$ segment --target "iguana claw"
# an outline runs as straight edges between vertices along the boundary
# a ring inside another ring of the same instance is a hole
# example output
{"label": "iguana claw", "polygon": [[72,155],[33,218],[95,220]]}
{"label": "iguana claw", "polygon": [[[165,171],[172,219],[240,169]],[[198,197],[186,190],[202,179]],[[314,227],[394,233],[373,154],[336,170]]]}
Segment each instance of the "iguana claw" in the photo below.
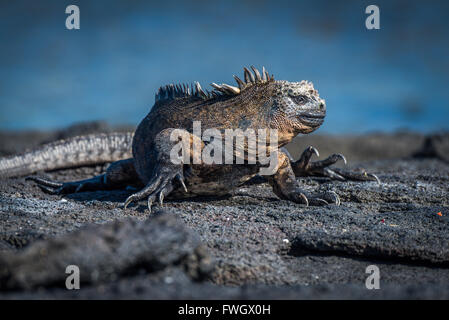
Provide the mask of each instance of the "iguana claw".
{"label": "iguana claw", "polygon": [[165,196],[171,193],[174,188],[172,183],[175,179],[179,181],[183,186],[185,191],[187,190],[182,173],[176,173],[164,176],[164,178],[162,174],[156,174],[152,179],[143,189],[138,192],[133,194],[127,198],[124,204],[125,209],[132,203],[146,198],[149,212],[151,213],[153,203],[158,198],[160,206],[163,206]]}
{"label": "iguana claw", "polygon": [[[327,168],[340,160],[347,164],[346,158],[341,154],[333,154],[323,160],[312,162],[310,161],[313,154],[318,156],[319,154],[315,147],[309,146],[302,154],[300,158],[295,162],[292,161],[291,165],[296,176],[316,176],[327,177],[336,180],[344,181],[348,180],[363,181],[376,181],[380,183],[379,178],[375,175],[364,171],[360,172],[356,172],[348,171],[337,168]],[[291,160],[291,156],[287,153],[287,154]]]}

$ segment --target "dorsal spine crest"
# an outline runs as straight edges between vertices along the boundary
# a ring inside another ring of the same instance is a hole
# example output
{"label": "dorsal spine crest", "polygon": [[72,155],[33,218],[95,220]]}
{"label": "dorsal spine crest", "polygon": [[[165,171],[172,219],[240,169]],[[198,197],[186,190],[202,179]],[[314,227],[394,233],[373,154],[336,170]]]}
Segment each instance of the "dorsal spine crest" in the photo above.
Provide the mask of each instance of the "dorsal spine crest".
{"label": "dorsal spine crest", "polygon": [[238,87],[237,87],[222,83],[222,84],[211,83],[211,87],[215,88],[211,91],[204,91],[199,83],[196,81],[190,84],[181,83],[179,84],[169,84],[159,88],[155,96],[155,102],[160,102],[172,100],[180,98],[185,98],[194,97],[205,100],[218,98],[224,96],[233,96],[241,94],[241,92],[249,87],[259,83],[266,83],[274,81],[274,75],[270,76],[267,70],[263,66],[262,74],[253,66],[251,66],[252,72],[244,66],[244,80],[241,80],[238,76],[233,76],[237,83]]}

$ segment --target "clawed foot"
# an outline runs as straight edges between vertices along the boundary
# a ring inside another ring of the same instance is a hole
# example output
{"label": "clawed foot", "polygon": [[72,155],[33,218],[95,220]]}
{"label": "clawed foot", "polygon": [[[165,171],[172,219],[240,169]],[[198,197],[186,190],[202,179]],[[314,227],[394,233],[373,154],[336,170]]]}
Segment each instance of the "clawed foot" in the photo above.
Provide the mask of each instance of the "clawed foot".
{"label": "clawed foot", "polygon": [[340,199],[338,195],[334,192],[330,191],[319,193],[307,193],[301,190],[296,190],[287,196],[288,199],[297,203],[303,204],[307,206],[311,205],[314,206],[322,206],[331,204],[340,205]]}
{"label": "clawed foot", "polygon": [[104,178],[105,180],[105,175],[101,175],[89,179],[77,181],[63,183],[54,181],[39,177],[28,177],[25,179],[36,182],[39,188],[48,194],[52,194],[57,195],[75,193],[83,191],[88,191],[97,190],[101,189],[105,187]]}
{"label": "clawed foot", "polygon": [[158,199],[161,206],[163,206],[163,202],[165,197],[174,189],[174,183],[179,183],[183,188],[185,192],[187,192],[187,188],[184,181],[184,176],[181,168],[176,170],[165,168],[166,169],[157,170],[150,181],[143,189],[138,192],[133,194],[127,198],[124,204],[124,208],[126,209],[130,203],[138,201],[147,198],[147,204],[150,214],[152,206],[156,199]]}
{"label": "clawed foot", "polygon": [[313,155],[319,156],[318,150],[310,145],[302,154],[299,160],[295,162],[292,162],[292,167],[296,176],[320,176],[342,181],[350,180],[361,181],[376,181],[380,183],[379,178],[375,175],[365,171],[359,172],[353,172],[344,170],[337,168],[330,169],[328,167],[341,160],[346,164],[346,158],[341,154],[334,154],[323,160],[312,162],[310,161]]}

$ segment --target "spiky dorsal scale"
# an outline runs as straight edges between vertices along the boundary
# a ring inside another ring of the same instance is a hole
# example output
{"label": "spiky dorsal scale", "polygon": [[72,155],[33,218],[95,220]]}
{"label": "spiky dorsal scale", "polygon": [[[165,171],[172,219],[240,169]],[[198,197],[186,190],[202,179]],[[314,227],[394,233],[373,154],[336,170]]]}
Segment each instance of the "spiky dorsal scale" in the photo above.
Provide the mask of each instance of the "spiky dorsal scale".
{"label": "spiky dorsal scale", "polygon": [[263,67],[261,76],[260,72],[254,66],[250,66],[254,73],[254,75],[249,69],[244,66],[244,81],[234,75],[234,79],[236,80],[238,87],[236,87],[223,83],[219,85],[215,83],[211,83],[211,87],[215,88],[211,91],[204,91],[198,81],[191,84],[170,84],[160,87],[155,96],[155,100],[156,104],[164,104],[173,100],[180,99],[187,99],[192,101],[216,99],[224,97],[229,97],[238,95],[242,93],[242,91],[258,83],[274,82],[274,76],[270,77],[268,71]]}

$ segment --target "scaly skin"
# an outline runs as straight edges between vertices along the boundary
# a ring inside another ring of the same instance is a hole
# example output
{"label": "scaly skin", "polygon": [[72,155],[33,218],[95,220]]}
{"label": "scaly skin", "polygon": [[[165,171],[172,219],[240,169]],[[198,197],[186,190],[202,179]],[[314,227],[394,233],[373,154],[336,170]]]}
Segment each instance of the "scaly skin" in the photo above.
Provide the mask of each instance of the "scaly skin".
{"label": "scaly skin", "polygon": [[[130,185],[137,185],[143,188],[126,200],[125,207],[136,200],[147,199],[149,211],[156,200],[162,204],[165,197],[176,198],[203,195],[219,195],[228,193],[257,174],[263,164],[206,164],[200,161],[196,162],[174,164],[170,159],[170,152],[177,142],[169,141],[174,129],[181,129],[192,143],[197,142],[203,149],[206,144],[193,134],[193,121],[200,121],[202,130],[216,128],[223,134],[226,129],[278,129],[278,147],[286,146],[297,134],[306,134],[315,130],[323,123],[326,112],[325,102],[319,96],[312,83],[305,81],[298,82],[276,81],[263,68],[262,75],[252,66],[253,73],[244,67],[245,81],[235,78],[239,87],[211,84],[216,89],[211,92],[204,92],[197,82],[193,86],[173,85],[161,87],[156,95],[155,105],[137,128],[132,140],[132,158],[126,159],[126,152],[116,152],[115,157],[106,158],[103,154],[119,149],[128,150],[129,146],[124,143],[121,148],[116,145],[110,148],[106,138],[100,139],[98,145],[102,143],[103,157],[97,162],[104,162],[111,159],[120,160],[112,163],[105,174],[85,180],[65,183],[59,183],[35,177],[31,179],[48,192],[60,194],[90,190],[118,188]],[[350,179],[363,181],[378,180],[375,175],[327,168],[339,160],[346,161],[342,155],[336,154],[324,160],[315,162],[310,161],[312,154],[318,155],[318,151],[312,147],[308,147],[296,163],[283,148],[277,154],[278,163],[275,174],[267,177],[268,182],[272,185],[274,193],[281,198],[308,205],[325,205],[330,203],[339,204],[340,200],[334,192],[319,194],[309,194],[300,189],[296,176],[322,176],[340,180]],[[69,149],[71,156],[64,155],[59,151],[47,156],[48,159],[72,159],[72,161],[59,161],[64,167],[82,164],[92,164],[98,149],[94,144],[86,144],[77,162],[73,160],[78,149]],[[0,160],[0,174],[11,176],[9,172],[27,174],[37,170],[54,169],[40,165],[29,166],[21,165],[21,169],[15,169],[11,161],[9,166],[4,165],[9,160]],[[26,154],[15,158],[17,163],[28,163],[20,160],[31,156]]]}
{"label": "scaly skin", "polygon": [[57,169],[111,162],[131,157],[132,155],[131,149],[133,133],[113,133],[109,134],[93,134],[66,140],[62,140],[47,144],[30,152],[1,159],[0,160],[0,177],[4,178],[20,176],[25,176],[35,172],[53,170]]}

